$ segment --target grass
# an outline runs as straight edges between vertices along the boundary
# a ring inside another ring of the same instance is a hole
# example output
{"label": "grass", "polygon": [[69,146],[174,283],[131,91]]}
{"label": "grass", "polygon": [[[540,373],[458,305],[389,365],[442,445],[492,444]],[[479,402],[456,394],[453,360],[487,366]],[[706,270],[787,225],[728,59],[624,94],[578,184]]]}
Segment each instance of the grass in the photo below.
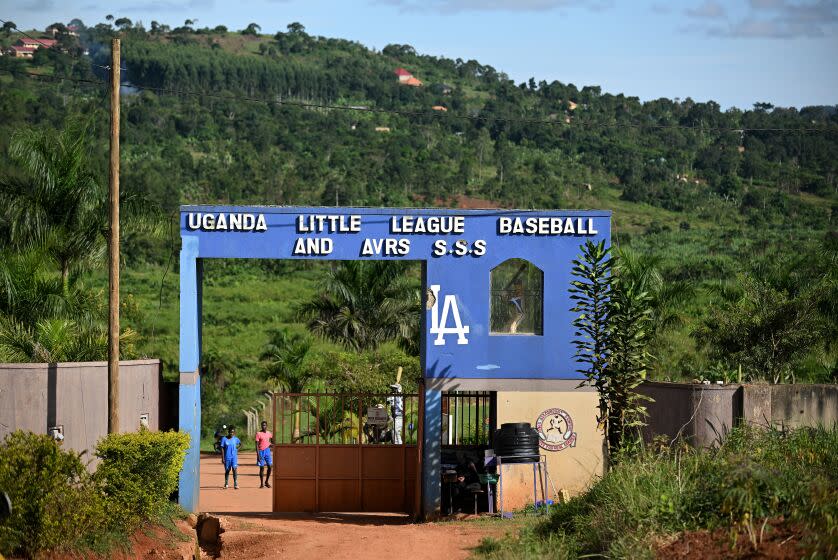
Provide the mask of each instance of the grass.
{"label": "grass", "polygon": [[782,518],[802,527],[804,544],[813,557],[832,557],[838,550],[838,428],[805,428],[789,431],[741,427],[732,431],[717,450],[695,450],[687,447],[667,448],[657,452],[648,450],[635,457],[626,457],[585,493],[557,506],[548,520],[522,528],[517,535],[485,540],[475,553],[479,558],[492,559],[607,557],[612,558],[654,558],[658,545],[685,530],[730,528],[730,535],[745,534],[755,547],[761,542],[760,530],[765,520]]}

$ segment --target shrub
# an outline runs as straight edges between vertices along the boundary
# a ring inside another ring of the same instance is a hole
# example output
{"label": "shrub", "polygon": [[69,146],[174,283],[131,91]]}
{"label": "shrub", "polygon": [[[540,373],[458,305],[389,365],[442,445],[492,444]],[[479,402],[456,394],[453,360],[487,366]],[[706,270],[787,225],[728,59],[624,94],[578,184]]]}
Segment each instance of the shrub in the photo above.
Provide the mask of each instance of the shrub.
{"label": "shrub", "polygon": [[531,530],[525,529],[518,538],[486,542],[476,551],[484,558],[518,558],[516,547],[536,552],[549,548],[546,543],[561,542],[556,558],[590,557],[633,558],[654,557],[659,536],[689,530],[731,527],[732,534],[745,533],[754,545],[759,542],[766,520],[783,518],[806,529],[802,543],[812,557],[835,558],[838,550],[838,429],[806,428],[791,430],[766,430],[744,426],[732,430],[718,449],[700,450],[678,446],[657,452],[647,451],[623,460],[585,493],[555,507],[550,518]]}
{"label": "shrub", "polygon": [[106,497],[105,510],[108,516],[121,530],[130,531],[144,520],[157,520],[166,510],[170,496],[177,487],[179,475],[189,443],[189,435],[184,433],[142,431],[134,433],[110,434],[97,445],[96,454],[102,461],[95,474],[95,479],[100,485]]}
{"label": "shrub", "polygon": [[18,430],[6,436],[0,444],[0,490],[7,492],[12,500],[12,516],[0,522],[0,553],[10,555],[21,554],[30,558],[40,550],[73,548],[102,526],[104,520],[103,501],[78,453],[63,450],[51,437]]}

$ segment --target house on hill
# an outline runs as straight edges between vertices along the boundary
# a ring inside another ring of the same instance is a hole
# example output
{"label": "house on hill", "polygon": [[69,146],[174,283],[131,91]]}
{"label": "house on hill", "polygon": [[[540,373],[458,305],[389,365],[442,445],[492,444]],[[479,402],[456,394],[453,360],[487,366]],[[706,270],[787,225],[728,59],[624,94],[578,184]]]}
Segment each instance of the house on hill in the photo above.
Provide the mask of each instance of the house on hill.
{"label": "house on hill", "polygon": [[16,45],[10,47],[7,51],[8,55],[15,58],[24,58],[29,59],[33,58],[36,48]]}
{"label": "house on hill", "polygon": [[35,39],[26,37],[17,40],[14,45],[8,48],[6,52],[9,56],[16,58],[22,58],[29,59],[33,58],[35,50],[43,47],[48,48],[52,47],[58,42],[54,39],[45,39],[47,38]]}
{"label": "house on hill", "polygon": [[398,78],[399,82],[403,83],[407,81],[408,79],[412,77],[412,74],[403,68],[399,67],[394,72]]}
{"label": "house on hill", "polygon": [[393,72],[398,76],[399,83],[406,85],[417,87],[422,86],[422,82],[413,76],[410,72],[405,69],[400,67]]}
{"label": "house on hill", "polygon": [[37,39],[25,37],[16,41],[14,46],[31,48],[35,49],[43,47],[49,48],[53,47],[57,43],[56,39],[41,38]]}

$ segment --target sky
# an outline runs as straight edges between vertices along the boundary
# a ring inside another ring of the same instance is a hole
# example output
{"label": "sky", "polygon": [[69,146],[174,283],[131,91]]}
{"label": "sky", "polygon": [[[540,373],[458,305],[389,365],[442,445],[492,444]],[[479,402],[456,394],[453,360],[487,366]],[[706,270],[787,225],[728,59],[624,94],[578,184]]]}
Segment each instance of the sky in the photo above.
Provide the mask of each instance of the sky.
{"label": "sky", "polygon": [[837,105],[838,95],[838,0],[343,0],[182,0],[0,0],[0,17],[24,28],[41,28],[78,17],[91,26],[104,21],[107,14],[143,22],[147,27],[152,20],[175,27],[192,18],[198,27],[224,25],[235,31],[255,21],[265,34],[283,30],[290,22],[301,22],[309,34],[353,40],[378,50],[391,43],[411,44],[419,53],[475,60],[504,72],[518,83],[530,79],[600,86],[604,92],[636,96],[645,101],[662,97],[718,102],[723,107],[749,108],[756,102],[768,102],[778,106]]}

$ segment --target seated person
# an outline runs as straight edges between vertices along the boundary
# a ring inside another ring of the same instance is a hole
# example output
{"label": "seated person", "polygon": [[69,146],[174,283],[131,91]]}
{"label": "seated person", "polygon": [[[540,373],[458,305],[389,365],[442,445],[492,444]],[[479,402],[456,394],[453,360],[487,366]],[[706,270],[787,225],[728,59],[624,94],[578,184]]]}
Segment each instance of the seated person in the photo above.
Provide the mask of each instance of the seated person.
{"label": "seated person", "polygon": [[479,480],[479,474],[475,463],[471,460],[464,456],[460,456],[458,464],[456,468],[457,474],[457,482],[452,485],[451,490],[451,500],[454,511],[465,512],[474,512],[474,493],[483,490]]}

